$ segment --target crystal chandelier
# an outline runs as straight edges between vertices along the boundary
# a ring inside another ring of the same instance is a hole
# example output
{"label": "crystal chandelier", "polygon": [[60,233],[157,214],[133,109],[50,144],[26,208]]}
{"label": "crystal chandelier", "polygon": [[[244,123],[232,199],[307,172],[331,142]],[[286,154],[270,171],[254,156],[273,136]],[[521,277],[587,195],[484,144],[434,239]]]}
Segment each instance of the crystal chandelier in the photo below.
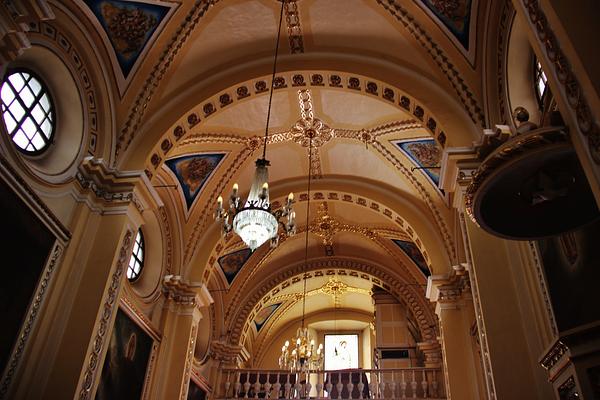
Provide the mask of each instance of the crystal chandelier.
{"label": "crystal chandelier", "polygon": [[[218,196],[215,219],[222,222],[222,234],[227,234],[232,230],[239,235],[246,245],[253,251],[270,239],[271,247],[276,247],[278,243],[278,224],[282,225],[285,232],[288,236],[295,234],[295,213],[292,208],[294,198],[293,193],[289,194],[285,205],[281,210],[273,211],[269,200],[268,171],[269,162],[266,158],[266,150],[273,94],[284,5],[285,1],[282,1],[275,51],[266,123],[262,158],[257,159],[255,174],[247,200],[244,204],[238,195],[238,183],[234,184],[227,209],[223,207],[223,196]],[[286,221],[279,221],[284,217]]]}

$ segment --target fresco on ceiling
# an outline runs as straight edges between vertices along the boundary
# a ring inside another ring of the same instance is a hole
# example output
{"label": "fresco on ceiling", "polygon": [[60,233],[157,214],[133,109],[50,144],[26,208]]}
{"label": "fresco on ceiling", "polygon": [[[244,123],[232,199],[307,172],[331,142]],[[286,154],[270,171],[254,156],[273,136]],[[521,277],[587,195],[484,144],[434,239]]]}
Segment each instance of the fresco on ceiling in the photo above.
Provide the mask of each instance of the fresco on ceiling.
{"label": "fresco on ceiling", "polygon": [[[433,139],[418,139],[414,140],[402,141],[395,142],[395,145],[415,163],[419,168],[439,166],[442,158],[442,150]],[[439,169],[424,168],[422,170],[431,180],[437,187],[439,183]]]}
{"label": "fresco on ceiling", "polygon": [[167,160],[165,162],[166,166],[174,173],[180,185],[188,210],[189,210],[208,179],[224,157],[224,153],[218,154],[203,154],[189,155]]}
{"label": "fresco on ceiling", "polygon": [[237,275],[249,258],[253,252],[249,248],[245,248],[222,256],[218,259],[218,263],[229,285],[231,284]]}
{"label": "fresco on ceiling", "polygon": [[393,242],[402,249],[405,254],[413,261],[426,277],[431,275],[429,268],[421,252],[414,242],[401,240],[397,239],[392,239]]}
{"label": "fresco on ceiling", "polygon": [[422,3],[433,13],[468,51],[469,46],[469,33],[472,4],[472,0],[422,0]]}
{"label": "fresco on ceiling", "polygon": [[124,76],[127,77],[148,42],[170,9],[170,7],[147,3],[118,0],[83,0],[92,11],[105,31],[114,50],[118,62]]}
{"label": "fresco on ceiling", "polygon": [[283,303],[277,303],[265,307],[258,313],[254,319],[254,323],[258,333],[268,320],[275,312],[281,305]]}

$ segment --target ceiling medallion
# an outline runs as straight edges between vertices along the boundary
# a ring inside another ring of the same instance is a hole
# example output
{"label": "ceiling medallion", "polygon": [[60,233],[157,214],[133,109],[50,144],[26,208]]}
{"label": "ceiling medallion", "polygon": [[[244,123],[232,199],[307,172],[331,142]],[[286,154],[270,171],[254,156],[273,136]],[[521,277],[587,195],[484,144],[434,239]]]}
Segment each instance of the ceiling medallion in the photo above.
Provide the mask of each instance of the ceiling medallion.
{"label": "ceiling medallion", "polygon": [[298,91],[299,102],[301,113],[301,118],[295,124],[290,131],[292,140],[304,147],[308,147],[312,139],[312,147],[321,147],[335,136],[335,130],[331,128],[321,120],[314,117],[313,107],[311,93],[310,89],[303,89]]}

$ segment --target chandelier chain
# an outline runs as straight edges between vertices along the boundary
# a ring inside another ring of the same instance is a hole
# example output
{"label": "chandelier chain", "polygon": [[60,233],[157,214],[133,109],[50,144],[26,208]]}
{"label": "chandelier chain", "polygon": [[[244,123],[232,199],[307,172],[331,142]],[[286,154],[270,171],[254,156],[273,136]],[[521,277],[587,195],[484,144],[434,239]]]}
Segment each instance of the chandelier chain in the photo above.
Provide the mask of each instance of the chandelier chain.
{"label": "chandelier chain", "polygon": [[305,244],[305,255],[303,267],[302,271],[303,273],[303,295],[302,318],[302,322],[301,327],[304,328],[305,320],[306,289],[306,276],[305,276],[308,259],[308,247],[309,233],[310,229],[309,227],[310,205],[311,195],[310,197],[311,183],[311,170],[310,166],[312,165],[312,147],[313,139],[311,136],[309,139],[309,161],[308,176],[307,193],[308,197],[307,204],[306,223]]}
{"label": "chandelier chain", "polygon": [[269,96],[268,108],[267,115],[265,131],[264,143],[263,148],[263,159],[266,159],[266,152],[268,137],[268,132],[270,120],[271,111],[274,86],[276,71],[280,41],[282,22],[284,10],[284,7],[286,0],[281,0],[282,5],[281,5],[278,30],[276,39],[275,52],[272,75],[271,84],[271,88]]}

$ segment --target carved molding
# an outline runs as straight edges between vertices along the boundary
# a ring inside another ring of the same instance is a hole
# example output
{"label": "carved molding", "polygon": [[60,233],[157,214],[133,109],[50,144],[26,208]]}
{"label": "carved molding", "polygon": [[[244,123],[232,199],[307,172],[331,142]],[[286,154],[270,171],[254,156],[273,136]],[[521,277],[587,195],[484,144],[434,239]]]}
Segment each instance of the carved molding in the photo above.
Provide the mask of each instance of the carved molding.
{"label": "carved molding", "polygon": [[5,0],[0,2],[0,65],[5,65],[9,62],[15,60],[23,51],[31,46],[27,33],[29,29],[30,24],[35,24],[43,20],[50,20],[55,18],[55,16],[46,0]]}
{"label": "carved molding", "polygon": [[178,305],[191,306],[198,308],[208,306],[214,302],[208,290],[204,284],[191,283],[183,279],[181,276],[168,275],[163,278],[163,293],[168,301]]}
{"label": "carved molding", "polygon": [[250,293],[238,303],[242,306],[231,319],[227,319],[230,333],[229,337],[230,343],[240,343],[245,325],[249,323],[250,316],[255,305],[270,291],[276,288],[280,282],[305,273],[309,273],[316,270],[331,269],[333,274],[344,275],[350,274],[354,271],[372,276],[371,280],[374,284],[382,287],[406,303],[407,307],[414,315],[424,340],[433,340],[437,335],[437,319],[431,307],[421,294],[417,293],[415,288],[400,281],[383,271],[379,267],[358,261],[338,258],[328,258],[323,260],[315,260],[305,265],[301,263],[281,271]]}
{"label": "carved molding", "polygon": [[210,344],[210,356],[214,359],[230,364],[236,364],[237,360],[242,355],[243,346],[238,344],[231,344],[227,342],[219,340],[213,340]]}
{"label": "carved molding", "polygon": [[33,296],[33,301],[27,312],[25,318],[25,322],[21,328],[16,345],[15,345],[0,382],[0,399],[5,399],[15,374],[20,365],[20,362],[29,340],[32,331],[36,322],[49,285],[63,250],[62,244],[56,242],[51,252],[43,272],[42,278]]}
{"label": "carved molding", "polygon": [[86,369],[82,379],[79,394],[79,400],[89,400],[96,378],[98,367],[102,362],[102,355],[107,333],[109,333],[109,326],[116,308],[119,291],[123,280],[122,278],[128,263],[133,243],[133,230],[127,230],[122,241],[116,266],[109,282],[104,302],[99,312],[99,323],[97,323],[93,338],[92,346],[89,355],[85,358],[88,360]]}
{"label": "carved molding", "polygon": [[568,355],[569,349],[562,341],[558,340],[553,344],[540,361],[540,365],[547,370],[549,370],[559,363],[563,357],[563,356]]}
{"label": "carved molding", "polygon": [[450,62],[450,58],[421,26],[413,16],[395,0],[375,0],[403,25],[416,40],[416,41],[424,47],[433,60],[439,67],[442,72],[447,78],[457,94],[464,108],[474,123],[483,126],[485,123],[485,117],[476,97],[470,90],[461,74],[455,66]]}
{"label": "carved molding", "polygon": [[186,356],[186,360],[184,372],[181,385],[180,394],[180,400],[186,400],[188,395],[190,376],[191,378],[192,365],[194,358],[194,352],[197,335],[198,326],[195,322],[192,326],[188,346]]}
{"label": "carved molding", "polygon": [[567,105],[575,117],[578,131],[587,139],[590,152],[595,163],[600,164],[600,128],[595,120],[584,92],[574,73],[570,63],[562,50],[555,34],[548,24],[547,18],[540,5],[538,0],[522,0],[535,33],[540,44],[558,81],[560,90],[563,94]]}

